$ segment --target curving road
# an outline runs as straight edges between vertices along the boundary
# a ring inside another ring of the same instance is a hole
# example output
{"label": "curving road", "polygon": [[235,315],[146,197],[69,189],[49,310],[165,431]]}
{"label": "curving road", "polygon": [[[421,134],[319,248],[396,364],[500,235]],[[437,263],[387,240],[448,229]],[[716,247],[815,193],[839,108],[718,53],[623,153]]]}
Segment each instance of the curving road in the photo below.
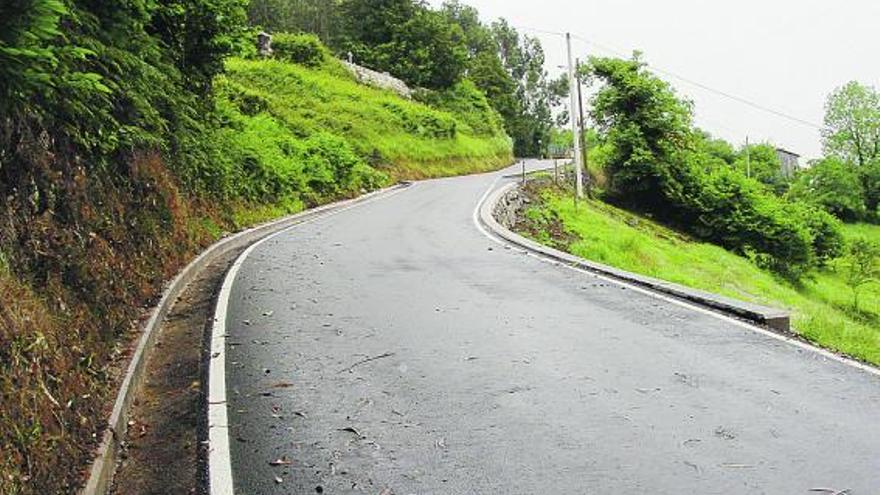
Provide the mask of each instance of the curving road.
{"label": "curving road", "polygon": [[237,494],[355,493],[384,494],[541,494],[545,493],[816,494],[819,488],[856,495],[880,493],[880,377],[709,314],[669,302],[505,247],[490,239],[474,224],[474,209],[488,188],[505,180],[500,173],[421,182],[383,198],[295,228],[260,244],[243,263],[232,288],[227,317],[226,374],[232,470]]}

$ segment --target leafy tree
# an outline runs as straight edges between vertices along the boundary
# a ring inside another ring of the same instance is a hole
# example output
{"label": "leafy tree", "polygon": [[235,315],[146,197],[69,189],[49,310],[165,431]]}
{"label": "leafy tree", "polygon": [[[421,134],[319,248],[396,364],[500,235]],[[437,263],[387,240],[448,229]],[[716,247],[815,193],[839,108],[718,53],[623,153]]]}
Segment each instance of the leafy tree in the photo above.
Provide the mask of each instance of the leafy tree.
{"label": "leafy tree", "polygon": [[703,133],[703,150],[709,155],[719,160],[724,164],[729,166],[734,164],[738,158],[738,153],[730,143],[722,139],[714,138],[707,133]]}
{"label": "leafy tree", "polygon": [[863,200],[864,193],[860,177],[856,170],[839,158],[830,157],[812,163],[809,168],[797,174],[789,193],[789,197],[801,201],[817,205],[842,220],[851,221],[862,219],[866,212]]}
{"label": "leafy tree", "polygon": [[859,166],[864,166],[880,158],[880,94],[872,87],[862,85],[855,81],[851,81],[833,92],[828,98],[826,103],[825,126],[823,136],[825,152]]}
{"label": "leafy tree", "polygon": [[378,70],[386,71],[410,84],[435,89],[443,89],[451,86],[461,79],[464,72],[467,53],[463,34],[458,26],[449,22],[443,15],[427,8],[423,3],[410,0],[344,0],[340,7],[341,29],[335,46],[341,53],[352,53],[356,62]]}
{"label": "leafy tree", "polygon": [[554,92],[544,68],[545,54],[539,41],[532,37],[521,35],[503,19],[491,24],[491,29],[502,64],[516,84],[515,97],[520,107],[519,112],[507,120],[507,131],[514,140],[514,151],[517,156],[537,156],[542,154],[549,141],[549,133],[554,123],[551,109],[561,96]]}
{"label": "leafy tree", "polygon": [[318,35],[324,43],[330,43],[334,41],[339,31],[339,0],[250,0],[248,7],[248,17],[250,24],[272,32],[306,32]]}
{"label": "leafy tree", "polygon": [[441,12],[449,22],[458,26],[462,31],[467,51],[466,77],[485,93],[491,104],[504,120],[506,128],[511,135],[512,124],[522,113],[522,106],[516,96],[517,84],[502,62],[493,32],[490,28],[480,22],[478,11],[472,7],[461,4],[458,0],[446,1],[442,6]]}
{"label": "leafy tree", "polygon": [[440,10],[442,14],[450,23],[458,25],[461,29],[464,37],[469,57],[474,58],[480,54],[489,53],[497,53],[495,44],[491,30],[481,23],[478,10],[473,7],[462,4],[459,0],[448,0],[443,3]]}
{"label": "leafy tree", "polygon": [[630,60],[592,57],[586,69],[591,80],[600,80],[605,84],[593,98],[591,115],[607,141],[614,146],[607,166],[610,182],[610,192],[620,198],[649,210],[661,209],[667,201],[664,194],[672,186],[677,171],[674,166],[681,161],[676,156],[679,150],[691,148],[696,136],[692,131],[691,103],[678,99],[667,83],[649,73],[637,56]]}
{"label": "leafy tree", "polygon": [[840,262],[845,280],[852,292],[853,298],[853,309],[859,312],[859,296],[862,289],[866,285],[880,281],[880,246],[864,238],[855,238],[850,244],[846,254]]}
{"label": "leafy tree", "polygon": [[766,185],[776,194],[783,194],[788,188],[789,179],[783,173],[780,160],[775,147],[768,143],[745,145],[739,151],[733,165],[740,172]]}
{"label": "leafy tree", "polygon": [[211,82],[214,76],[222,71],[223,58],[234,51],[243,43],[251,43],[251,40],[244,40],[246,21],[246,12],[247,0],[158,0],[156,9],[151,16],[151,29],[162,37],[185,80],[191,88],[202,94],[210,90]]}
{"label": "leafy tree", "polygon": [[442,15],[434,11],[426,9],[419,9],[395,34],[391,43],[378,47],[382,52],[375,55],[378,65],[388,68],[389,72],[415,86],[438,89],[448,88],[460,80],[465,70],[467,54],[463,41],[463,35],[460,28],[456,25],[448,23]]}

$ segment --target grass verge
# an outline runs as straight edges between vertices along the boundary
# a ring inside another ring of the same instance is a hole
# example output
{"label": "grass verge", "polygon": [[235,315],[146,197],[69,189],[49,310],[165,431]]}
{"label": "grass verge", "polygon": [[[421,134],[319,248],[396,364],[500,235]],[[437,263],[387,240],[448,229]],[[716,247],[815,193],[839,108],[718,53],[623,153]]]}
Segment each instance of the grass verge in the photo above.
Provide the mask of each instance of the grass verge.
{"label": "grass verge", "polygon": [[[857,312],[852,306],[852,292],[833,263],[796,285],[756,266],[752,261],[714,245],[700,242],[646,218],[596,200],[589,200],[576,206],[569,195],[558,189],[543,188],[534,192],[535,201],[525,213],[526,221],[517,226],[521,233],[535,240],[581,257],[637,273],[742,300],[792,310],[794,330],[812,342],[876,365],[880,365],[880,284],[867,285],[860,294],[860,308]],[[880,243],[880,226],[862,224],[845,226],[847,237],[862,236]]]}

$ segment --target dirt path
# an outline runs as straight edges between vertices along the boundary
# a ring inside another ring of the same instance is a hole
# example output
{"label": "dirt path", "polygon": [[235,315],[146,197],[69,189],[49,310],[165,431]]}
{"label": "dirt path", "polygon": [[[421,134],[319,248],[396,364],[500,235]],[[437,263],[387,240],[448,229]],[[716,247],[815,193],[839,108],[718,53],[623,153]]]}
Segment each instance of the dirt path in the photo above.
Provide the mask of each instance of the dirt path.
{"label": "dirt path", "polygon": [[204,436],[204,396],[202,386],[204,382],[204,345],[208,323],[213,315],[215,295],[224,274],[239,252],[232,252],[212,264],[190,285],[176,302],[161,328],[155,350],[147,361],[147,372],[144,384],[137,394],[129,422],[128,435],[123,444],[120,463],[110,493],[116,495],[153,494],[200,494],[204,485],[201,481],[204,454],[200,441]]}

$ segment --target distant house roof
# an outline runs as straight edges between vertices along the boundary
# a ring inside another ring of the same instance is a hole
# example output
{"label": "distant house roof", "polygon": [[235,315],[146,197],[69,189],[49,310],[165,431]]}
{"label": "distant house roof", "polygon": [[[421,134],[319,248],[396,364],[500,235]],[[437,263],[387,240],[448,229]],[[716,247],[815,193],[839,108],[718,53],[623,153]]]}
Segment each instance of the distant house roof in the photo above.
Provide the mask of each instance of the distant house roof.
{"label": "distant house roof", "polygon": [[801,155],[785,149],[777,147],[776,150],[777,152],[782,153],[793,156],[799,158]]}

